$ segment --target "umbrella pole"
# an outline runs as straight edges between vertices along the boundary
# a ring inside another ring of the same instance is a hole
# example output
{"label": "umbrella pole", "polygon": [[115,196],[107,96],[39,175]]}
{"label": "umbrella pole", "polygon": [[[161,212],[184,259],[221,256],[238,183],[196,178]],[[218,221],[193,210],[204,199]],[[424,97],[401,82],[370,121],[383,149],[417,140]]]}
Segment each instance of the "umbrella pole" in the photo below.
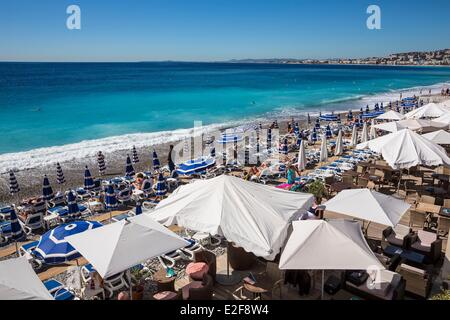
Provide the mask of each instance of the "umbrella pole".
{"label": "umbrella pole", "polygon": [[322,279],[321,294],[321,300],[324,300],[324,270],[322,270]]}
{"label": "umbrella pole", "polygon": [[127,272],[128,274],[129,282],[130,288],[129,286],[130,292],[130,300],[133,300],[132,291],[132,286],[131,273],[130,268]]}
{"label": "umbrella pole", "polygon": [[20,257],[18,246],[17,239],[15,242],[15,246],[17,257]]}

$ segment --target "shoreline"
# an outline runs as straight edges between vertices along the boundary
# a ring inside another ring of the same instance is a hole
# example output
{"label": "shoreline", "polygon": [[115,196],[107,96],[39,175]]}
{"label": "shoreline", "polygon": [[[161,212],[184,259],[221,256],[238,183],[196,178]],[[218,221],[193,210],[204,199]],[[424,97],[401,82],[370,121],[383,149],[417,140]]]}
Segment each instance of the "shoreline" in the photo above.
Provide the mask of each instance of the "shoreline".
{"label": "shoreline", "polygon": [[[56,167],[55,163],[50,163],[36,167],[20,170],[14,173],[19,183],[21,191],[19,194],[20,198],[25,198],[42,194],[42,180],[44,175],[47,175],[50,180],[54,192],[61,190],[67,190],[82,186],[84,182],[84,169],[87,164],[93,177],[99,177],[96,156],[86,158],[69,160],[60,162],[62,168],[67,182],[62,186],[56,185]],[[169,150],[169,145],[185,141],[181,139],[176,141],[171,141],[150,146],[136,147],[140,162],[133,165],[136,172],[149,170],[152,166],[151,151],[155,149],[162,166],[167,165],[167,158]],[[127,149],[117,150],[110,153],[104,153],[106,158],[107,172],[100,178],[110,178],[123,175],[125,171],[125,161],[127,154],[131,154],[132,145]],[[9,177],[7,173],[1,173],[0,188],[0,203],[7,203],[16,201],[18,197],[9,195]],[[280,129],[280,134],[287,132],[287,122],[291,120],[291,116],[287,115],[280,115],[277,119]],[[295,117],[294,119],[298,121],[301,128],[308,128],[306,117]],[[265,129],[271,124],[274,119],[265,119],[265,121],[259,121],[256,118],[252,123],[261,123]],[[437,102],[444,100],[449,97],[438,95],[432,95],[429,98]],[[336,111],[335,114],[340,114],[344,124],[348,110],[344,111]],[[313,124],[318,115],[310,113],[313,126]],[[209,153],[209,149],[205,148],[203,154]],[[229,126],[221,129],[233,128],[237,126]],[[201,154],[194,154],[195,158]],[[359,112],[359,109],[351,111]]]}

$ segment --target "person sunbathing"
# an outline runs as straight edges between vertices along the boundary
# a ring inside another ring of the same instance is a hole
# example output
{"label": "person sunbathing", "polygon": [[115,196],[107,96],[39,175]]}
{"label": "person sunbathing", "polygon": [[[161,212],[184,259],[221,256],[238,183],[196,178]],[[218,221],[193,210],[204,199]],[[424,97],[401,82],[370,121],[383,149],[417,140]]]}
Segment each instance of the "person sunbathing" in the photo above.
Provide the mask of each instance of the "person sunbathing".
{"label": "person sunbathing", "polygon": [[315,220],[319,219],[319,210],[320,208],[316,200],[315,200],[312,205],[308,210],[308,211],[303,214],[300,219],[301,220]]}
{"label": "person sunbathing", "polygon": [[135,177],[135,183],[134,181],[133,185],[137,190],[141,190],[143,186],[144,178],[145,178],[143,173],[137,173]]}
{"label": "person sunbathing", "polygon": [[257,180],[259,177],[260,173],[259,169],[255,166],[252,166],[244,177],[245,180]]}

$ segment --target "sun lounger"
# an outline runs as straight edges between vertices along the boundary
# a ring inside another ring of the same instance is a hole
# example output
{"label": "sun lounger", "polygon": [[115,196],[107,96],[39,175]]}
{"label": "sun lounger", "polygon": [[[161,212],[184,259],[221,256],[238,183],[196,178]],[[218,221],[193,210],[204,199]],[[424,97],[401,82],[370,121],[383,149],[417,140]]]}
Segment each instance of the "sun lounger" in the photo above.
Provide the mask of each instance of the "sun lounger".
{"label": "sun lounger", "polygon": [[128,202],[131,201],[132,196],[132,192],[131,189],[127,188],[125,189],[120,191],[118,195],[117,196],[117,201],[123,205]]}
{"label": "sun lounger", "polygon": [[13,210],[12,207],[8,206],[6,207],[4,207],[0,208],[0,220],[9,220],[10,218],[10,212]]}
{"label": "sun lounger", "polygon": [[[116,275],[103,279],[104,283],[104,288],[108,294],[110,299],[113,297],[114,293],[124,288],[129,288],[129,284],[127,282],[125,278],[125,273],[123,272]],[[82,278],[85,283],[89,283],[91,279],[90,277],[91,273],[95,272],[95,268],[90,264],[86,264],[88,265],[83,266],[81,270]]]}
{"label": "sun lounger", "polygon": [[67,288],[60,282],[54,279],[51,279],[44,282],[44,284],[51,295],[56,299],[54,300],[63,301],[72,300],[76,299],[76,296]]}

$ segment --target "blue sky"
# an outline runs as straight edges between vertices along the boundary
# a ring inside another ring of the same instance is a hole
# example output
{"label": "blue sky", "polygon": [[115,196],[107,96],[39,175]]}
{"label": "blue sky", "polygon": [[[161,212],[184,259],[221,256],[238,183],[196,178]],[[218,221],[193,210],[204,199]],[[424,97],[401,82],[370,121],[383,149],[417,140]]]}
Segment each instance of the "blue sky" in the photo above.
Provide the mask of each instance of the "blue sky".
{"label": "blue sky", "polygon": [[[421,1],[417,0],[230,0],[25,0],[0,0],[0,60],[15,61],[135,61],[166,60],[211,61],[248,58],[313,58],[378,56],[396,52],[450,48],[450,0]],[[66,26],[66,7],[71,4],[79,5],[82,13],[82,30],[68,30]],[[380,5],[382,14],[382,30],[367,30],[366,25],[366,9],[371,4]]]}

